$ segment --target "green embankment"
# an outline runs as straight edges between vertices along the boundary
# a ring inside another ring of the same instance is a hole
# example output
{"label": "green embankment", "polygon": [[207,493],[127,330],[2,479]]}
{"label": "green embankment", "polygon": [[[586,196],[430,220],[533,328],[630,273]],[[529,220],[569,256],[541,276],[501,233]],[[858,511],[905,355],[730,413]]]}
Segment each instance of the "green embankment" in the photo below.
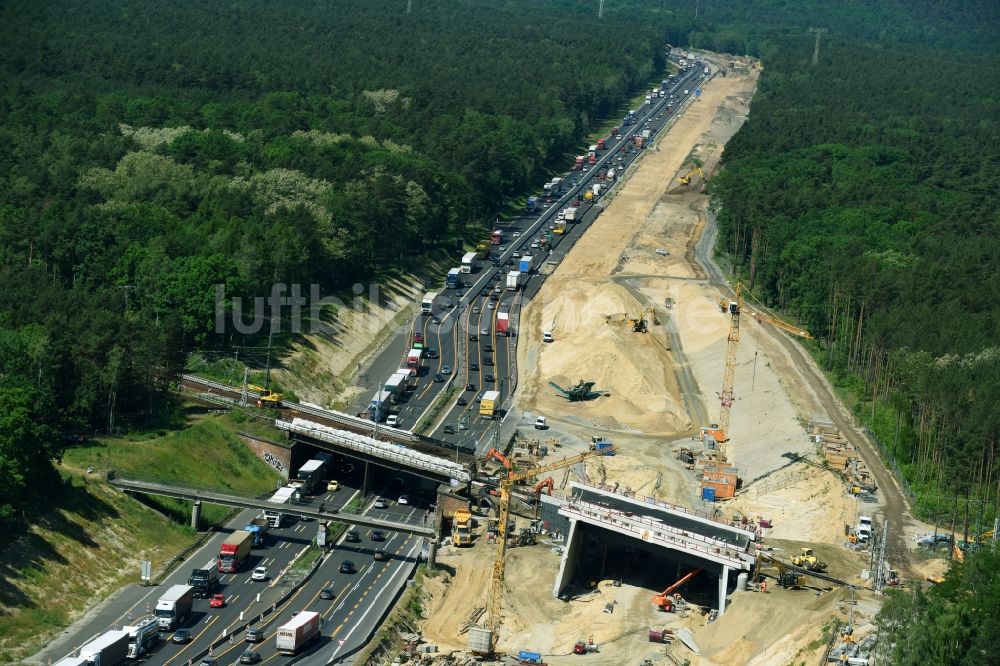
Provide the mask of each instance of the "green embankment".
{"label": "green embankment", "polygon": [[[112,467],[122,476],[231,491],[238,494],[257,495],[274,487],[279,475],[258,459],[236,438],[235,431],[255,430],[256,434],[267,435],[267,427],[234,422],[228,415],[188,415],[187,424],[178,430],[96,440],[65,452],[60,473],[63,484],[43,491],[55,509],[43,514],[24,535],[5,545],[0,554],[0,663],[12,663],[41,649],[51,636],[74,621],[89,608],[124,585],[139,582],[141,560],[151,560],[155,573],[198,538],[188,526],[189,504],[165,499],[143,500],[160,513],[106,485],[100,473]],[[229,513],[225,507],[204,506],[204,525],[221,520]]]}

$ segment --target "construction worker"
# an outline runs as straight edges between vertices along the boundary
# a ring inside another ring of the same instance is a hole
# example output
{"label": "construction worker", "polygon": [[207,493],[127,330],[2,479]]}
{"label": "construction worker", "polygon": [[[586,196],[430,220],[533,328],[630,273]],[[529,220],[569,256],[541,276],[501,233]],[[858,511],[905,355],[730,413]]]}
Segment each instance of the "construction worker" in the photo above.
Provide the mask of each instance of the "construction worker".
{"label": "construction worker", "polygon": [[763,594],[767,592],[767,584],[766,579],[762,580],[760,586],[760,590]]}

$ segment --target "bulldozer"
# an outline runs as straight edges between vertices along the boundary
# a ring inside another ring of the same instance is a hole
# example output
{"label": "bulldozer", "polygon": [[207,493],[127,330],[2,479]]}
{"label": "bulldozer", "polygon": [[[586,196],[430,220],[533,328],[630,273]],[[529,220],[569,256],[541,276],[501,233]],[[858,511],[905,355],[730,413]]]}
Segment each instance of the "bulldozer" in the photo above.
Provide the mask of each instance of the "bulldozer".
{"label": "bulldozer", "polygon": [[566,389],[552,382],[548,384],[562,396],[572,402],[590,400],[607,395],[606,391],[594,390],[592,388],[595,382],[585,382],[581,380],[577,385],[570,389]]}
{"label": "bulldozer", "polygon": [[826,571],[827,565],[818,559],[814,553],[812,548],[806,547],[802,547],[797,555],[792,556],[791,560],[793,565],[811,571],[821,572]]}
{"label": "bulldozer", "polygon": [[256,404],[258,408],[281,408],[283,395],[284,394],[276,393],[264,387],[257,385],[248,384],[246,389],[258,393],[258,397]]}

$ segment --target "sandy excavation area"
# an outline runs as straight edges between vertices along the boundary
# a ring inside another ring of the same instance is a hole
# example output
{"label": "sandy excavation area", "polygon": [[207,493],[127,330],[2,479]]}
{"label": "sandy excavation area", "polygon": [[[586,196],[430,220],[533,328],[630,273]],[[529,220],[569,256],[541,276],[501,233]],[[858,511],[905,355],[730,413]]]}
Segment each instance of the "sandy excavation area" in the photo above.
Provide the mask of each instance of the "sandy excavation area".
{"label": "sandy excavation area", "polygon": [[[548,416],[551,430],[545,434],[564,443],[555,456],[569,455],[598,433],[615,439],[620,455],[586,466],[588,480],[610,483],[696,509],[718,511],[724,516],[770,517],[774,525],[764,537],[785,560],[802,545],[814,547],[834,575],[858,582],[865,558],[843,547],[843,526],[856,520],[857,506],[830,472],[789,460],[788,453],[817,457],[804,427],[819,403],[780,347],[757,321],[742,327],[728,454],[747,488],[734,501],[712,505],[701,503],[696,475],[676,462],[672,451],[679,446],[699,447],[693,437],[701,425],[716,420],[729,322],[717,305],[723,296],[710,282],[697,258],[708,202],[698,175],[685,187],[677,179],[690,171],[692,155],[710,176],[725,144],[745,120],[758,75],[744,63],[726,78],[716,76],[629,173],[600,217],[570,251],[522,313],[518,363],[522,371],[516,410]],[[666,663],[663,647],[647,642],[650,628],[689,627],[702,649],[697,656],[678,644],[665,649],[693,665],[789,663],[818,660],[824,624],[845,619],[845,591],[841,587],[735,593],[724,616],[712,624],[698,606],[686,616],[659,613],[649,601],[652,593],[673,582],[658,572],[616,585],[610,580],[596,581],[592,592],[566,603],[551,597],[560,557],[542,544],[509,551],[502,650],[540,650],[549,664],[579,663],[571,653],[573,642],[593,638],[603,649],[585,659],[597,664]],[[424,637],[443,651],[465,649],[467,637],[457,629],[476,607],[484,606],[492,552],[490,544],[478,543],[471,549],[442,548],[439,559],[457,575],[433,581]],[[585,403],[571,403],[556,395],[549,381],[568,388],[584,379],[610,395]],[[652,306],[649,334],[633,333],[621,322]],[[543,330],[554,331],[556,342],[542,345]]]}

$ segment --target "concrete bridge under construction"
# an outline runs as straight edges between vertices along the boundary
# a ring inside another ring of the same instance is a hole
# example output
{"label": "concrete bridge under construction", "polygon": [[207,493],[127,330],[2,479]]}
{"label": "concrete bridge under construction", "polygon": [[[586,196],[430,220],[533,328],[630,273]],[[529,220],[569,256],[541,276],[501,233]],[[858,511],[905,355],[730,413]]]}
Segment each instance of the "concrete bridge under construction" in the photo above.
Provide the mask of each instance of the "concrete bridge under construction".
{"label": "concrete bridge under construction", "polygon": [[544,514],[550,515],[549,527],[565,535],[565,546],[552,593],[558,598],[578,579],[635,578],[644,586],[663,589],[675,582],[687,571],[700,568],[702,587],[707,574],[717,578],[718,613],[724,613],[727,596],[737,583],[729,574],[750,571],[755,561],[755,532],[702,513],[649,498],[637,498],[620,494],[613,488],[573,483],[568,498],[542,496]]}
{"label": "concrete bridge under construction", "polygon": [[[169,497],[192,501],[192,527],[197,530],[202,503],[263,510],[274,510],[281,506],[270,502],[265,498],[248,497],[158,483],[119,478],[112,472],[108,472],[108,482],[124,492],[128,492]],[[434,539],[435,533],[433,527],[382,520],[355,513],[319,510],[303,505],[285,506],[284,512],[319,520],[334,521],[348,525],[401,533]]]}

